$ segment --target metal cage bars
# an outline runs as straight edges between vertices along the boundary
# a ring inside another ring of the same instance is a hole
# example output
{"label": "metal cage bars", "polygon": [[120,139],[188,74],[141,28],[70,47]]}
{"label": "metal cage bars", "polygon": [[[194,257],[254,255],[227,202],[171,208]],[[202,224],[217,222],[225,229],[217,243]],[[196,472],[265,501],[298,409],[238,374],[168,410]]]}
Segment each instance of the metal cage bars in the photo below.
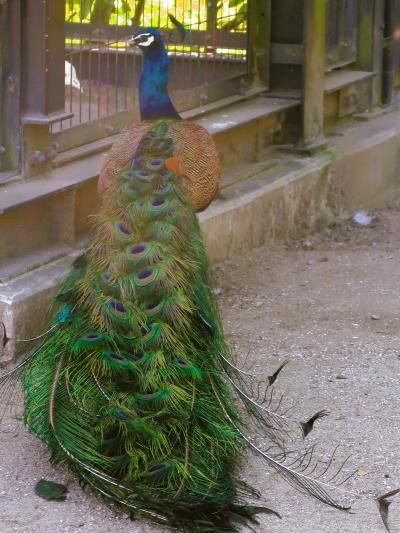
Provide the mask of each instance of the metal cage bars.
{"label": "metal cage bars", "polygon": [[[1,171],[18,168],[19,142],[24,144],[22,163],[26,174],[35,173],[35,165],[53,157],[60,150],[80,145],[116,132],[135,115],[135,91],[131,88],[136,69],[140,69],[141,58],[131,50],[127,51],[120,45],[132,31],[132,26],[112,24],[65,22],[65,3],[60,0],[24,0],[20,10],[20,0],[7,0],[1,4],[1,25],[9,31],[2,31],[0,38],[1,68],[0,101],[2,120],[0,157]],[[333,29],[329,14],[335,1],[303,0],[302,5],[296,0],[249,0],[247,6],[247,32],[224,32],[214,1],[207,6],[205,25],[189,31],[188,49],[175,41],[170,46],[172,61],[172,80],[176,79],[175,94],[183,110],[236,92],[252,84],[275,85],[282,64],[291,62],[300,68],[300,86],[303,102],[303,135],[306,142],[319,137],[323,122],[321,64],[330,68],[344,65],[377,73],[373,86],[373,102],[391,103],[394,80],[394,66],[398,60],[394,30],[400,23],[399,0],[354,0],[344,3],[350,18],[345,25],[342,17]],[[65,94],[65,79],[68,74],[71,81],[74,76],[73,67],[83,92],[69,83],[71,92],[78,91],[75,95]],[[312,38],[306,39],[308,28],[318,36],[321,29],[321,16],[329,20],[318,40],[321,46],[316,47]],[[88,96],[88,90],[100,95],[100,99],[88,98],[92,105],[85,111],[79,102]],[[288,13],[292,8],[300,12],[283,23],[281,18],[283,6]],[[314,117],[318,117],[319,125],[306,125],[311,112]],[[357,9],[357,32],[349,22],[355,16],[355,5]],[[4,148],[6,139],[12,140],[7,157]],[[106,85],[109,79],[118,86],[114,92]],[[329,64],[329,55],[340,62]],[[291,78],[287,75],[284,82],[290,87]],[[231,50],[242,51],[237,59]],[[20,135],[20,117],[23,125],[22,141]],[[177,89],[182,80],[189,85]],[[236,1],[237,14],[243,6]],[[21,66],[19,71],[19,49],[21,45]],[[306,30],[298,24],[301,16]],[[74,42],[76,29],[81,33]],[[13,53],[7,54],[6,49],[11,46]],[[94,84],[86,85],[88,77]],[[162,18],[160,10],[155,15]],[[222,74],[216,82],[216,74]]]}

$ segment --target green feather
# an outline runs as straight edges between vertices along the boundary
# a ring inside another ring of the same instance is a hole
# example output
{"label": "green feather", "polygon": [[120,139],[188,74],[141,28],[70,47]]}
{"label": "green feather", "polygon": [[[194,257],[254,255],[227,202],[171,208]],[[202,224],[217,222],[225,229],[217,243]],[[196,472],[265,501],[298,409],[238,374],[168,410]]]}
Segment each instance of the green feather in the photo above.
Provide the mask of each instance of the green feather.
{"label": "green feather", "polygon": [[111,341],[111,339],[108,335],[101,334],[94,331],[86,334],[76,340],[72,345],[72,351],[75,352],[79,351],[83,349],[92,349],[101,347],[105,345]]}
{"label": "green feather", "polygon": [[109,367],[109,369],[118,371],[135,370],[137,369],[136,365],[125,355],[112,351],[105,351],[101,352],[100,356],[105,364]]}

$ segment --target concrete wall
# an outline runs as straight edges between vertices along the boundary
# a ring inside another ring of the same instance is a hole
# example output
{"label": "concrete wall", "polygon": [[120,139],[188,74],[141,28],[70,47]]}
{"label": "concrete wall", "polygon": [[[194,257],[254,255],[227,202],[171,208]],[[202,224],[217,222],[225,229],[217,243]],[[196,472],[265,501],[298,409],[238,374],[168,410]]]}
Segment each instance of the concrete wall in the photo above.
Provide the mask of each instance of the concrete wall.
{"label": "concrete wall", "polygon": [[[384,114],[376,120],[358,125],[354,130],[332,139],[330,148],[310,158],[299,158],[286,154],[280,157],[280,177],[270,182],[267,175],[275,170],[266,171],[264,178],[267,183],[226,202],[217,200],[200,217],[203,233],[211,262],[224,260],[240,250],[279,240],[298,238],[321,229],[332,222],[347,218],[357,209],[380,207],[400,196],[400,113],[396,111],[390,114]],[[257,182],[262,181],[258,175]]]}

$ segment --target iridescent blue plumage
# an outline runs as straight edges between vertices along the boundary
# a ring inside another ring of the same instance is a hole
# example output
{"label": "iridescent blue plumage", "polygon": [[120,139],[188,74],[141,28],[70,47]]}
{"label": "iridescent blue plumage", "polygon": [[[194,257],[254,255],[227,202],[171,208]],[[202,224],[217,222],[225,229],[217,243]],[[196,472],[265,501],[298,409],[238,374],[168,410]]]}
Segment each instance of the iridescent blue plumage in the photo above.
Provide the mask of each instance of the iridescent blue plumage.
{"label": "iridescent blue plumage", "polygon": [[133,38],[132,43],[140,47],[144,54],[144,65],[139,86],[140,106],[141,120],[153,120],[165,118],[181,119],[171,101],[167,91],[169,58],[160,33],[157,29],[151,28],[146,28],[137,32]]}

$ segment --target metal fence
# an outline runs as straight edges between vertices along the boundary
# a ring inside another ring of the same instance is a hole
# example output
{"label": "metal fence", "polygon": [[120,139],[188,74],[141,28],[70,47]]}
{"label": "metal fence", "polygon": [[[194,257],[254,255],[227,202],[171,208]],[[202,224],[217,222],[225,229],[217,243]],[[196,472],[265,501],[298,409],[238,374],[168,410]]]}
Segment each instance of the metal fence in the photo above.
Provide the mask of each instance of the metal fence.
{"label": "metal fence", "polygon": [[[83,145],[116,133],[130,121],[138,117],[137,87],[143,60],[141,52],[126,43],[137,29],[148,26],[158,27],[163,31],[171,62],[170,88],[174,102],[181,112],[239,92],[255,80],[271,87],[301,93],[304,36],[303,31],[305,0],[0,0],[0,111],[2,118],[0,133],[0,181],[22,168],[26,175],[34,174],[36,170],[29,167],[32,156],[33,166],[47,159],[51,160],[58,152]],[[366,35],[382,55],[381,83],[384,102],[391,102],[396,57],[393,35],[400,41],[400,0],[333,0],[326,0],[328,11],[326,33],[326,70],[359,68],[361,34]],[[376,18],[374,13],[384,5],[381,28],[383,44],[378,33],[367,30]],[[168,18],[169,12],[186,26],[187,36],[183,42]],[[367,17],[360,33],[361,13]]]}
{"label": "metal fence", "polygon": [[[171,93],[181,109],[191,107],[194,102],[200,104],[205,103],[215,97],[215,93],[207,92],[207,88],[229,79],[246,73],[247,44],[246,40],[247,18],[247,0],[178,0],[172,1],[159,0],[145,1],[107,0],[66,0],[65,100],[65,111],[71,114],[70,118],[51,124],[53,133],[129,110],[137,106],[137,84],[142,66],[142,56],[140,51],[128,45],[127,41],[138,28],[149,26],[160,28],[164,34],[171,62]],[[186,38],[182,41],[168,17],[169,12],[185,26],[187,32]]]}

